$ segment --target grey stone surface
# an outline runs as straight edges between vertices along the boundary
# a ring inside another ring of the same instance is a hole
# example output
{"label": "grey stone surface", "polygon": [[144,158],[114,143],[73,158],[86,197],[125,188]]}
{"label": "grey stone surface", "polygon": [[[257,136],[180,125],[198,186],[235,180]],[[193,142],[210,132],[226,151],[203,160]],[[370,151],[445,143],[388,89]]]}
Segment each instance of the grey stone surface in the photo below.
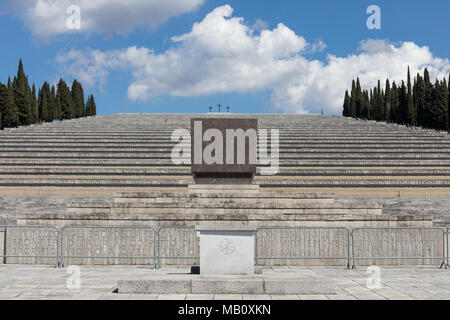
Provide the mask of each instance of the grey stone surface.
{"label": "grey stone surface", "polygon": [[217,231],[218,232],[222,231],[227,232],[256,232],[257,228],[256,227],[248,226],[231,225],[227,226],[211,225],[201,225],[195,227],[195,230],[201,232],[206,232],[210,231],[213,232]]}
{"label": "grey stone surface", "polygon": [[144,280],[119,280],[118,285],[118,292],[121,294],[188,294],[192,292],[191,285],[191,280],[185,279],[176,279],[164,278],[166,279]]}
{"label": "grey stone surface", "polygon": [[[0,223],[52,225],[146,225],[157,226],[173,224],[187,226],[216,223],[224,224],[231,220],[238,225],[269,226],[429,226],[433,215],[435,225],[450,220],[450,137],[447,133],[376,122],[337,117],[302,115],[223,115],[241,118],[258,118],[258,127],[265,129],[279,128],[280,132],[281,172],[272,177],[257,175],[256,182],[264,189],[271,188],[287,193],[264,198],[252,196],[240,190],[241,196],[217,197],[196,197],[138,196],[133,199],[133,193],[113,199],[114,191],[186,189],[188,185],[193,188],[188,164],[176,166],[170,161],[170,151],[174,143],[169,140],[172,130],[180,128],[189,129],[191,117],[206,117],[222,115],[163,115],[121,114],[58,122],[0,131],[0,193],[5,196],[0,197]],[[340,190],[340,194],[348,198],[359,196],[362,191],[370,201],[353,200],[348,201],[329,196],[322,196],[316,190]],[[292,193],[298,189],[314,190],[317,196],[296,197]],[[381,197],[382,209],[376,197]],[[382,191],[389,195],[375,195]],[[67,197],[56,197],[64,193]]]}
{"label": "grey stone surface", "polygon": [[[138,176],[147,178],[165,176],[164,180],[156,180],[156,185],[167,186],[188,185],[189,166],[176,167],[170,160],[170,151],[175,143],[170,141],[171,131],[181,128],[190,129],[190,118],[221,116],[205,114],[176,114],[172,115],[154,114],[118,114],[65,121],[5,130],[0,133],[0,186],[104,186],[115,187],[117,182],[111,177],[122,177],[126,186],[151,186],[150,181],[139,185],[131,177]],[[419,179],[411,180],[403,177],[423,177],[431,182],[427,186],[448,187],[450,158],[449,135],[445,133],[390,124],[336,117],[305,115],[244,115],[226,115],[237,118],[258,118],[258,128],[267,129],[278,128],[280,132],[280,150],[282,170],[275,179],[267,179],[261,184],[265,187],[275,186],[288,188],[299,185],[311,187],[340,186],[326,177],[358,177],[360,181],[341,181],[343,187],[361,187],[409,186],[415,188],[425,187]],[[287,181],[282,177],[297,177],[298,183]],[[391,182],[383,181],[382,177],[392,177]],[[316,180],[304,179],[305,176],[321,178]],[[88,179],[94,175],[99,179]]]}
{"label": "grey stone surface", "polygon": [[299,278],[293,278],[288,280],[274,279],[269,279],[265,280],[264,287],[266,294],[274,295],[293,294],[321,294],[330,295],[336,293],[337,282],[334,280],[318,277]]}
{"label": "grey stone surface", "polygon": [[217,279],[211,278],[209,279],[192,279],[192,293],[195,294],[260,294],[264,294],[264,279],[247,279],[243,278],[239,279]]}
{"label": "grey stone surface", "polygon": [[[118,287],[118,280],[150,280],[154,278],[179,279],[184,273],[187,278],[188,268],[175,267],[153,270],[145,267],[115,266],[80,266],[81,288],[77,290],[69,290],[66,286],[68,278],[72,275],[67,270],[44,266],[0,265],[0,299],[4,300],[19,299],[42,299],[46,300],[63,299],[103,299],[107,300],[128,299],[241,299],[250,297],[240,294],[218,294],[214,295],[192,294],[138,294],[134,295],[113,293]],[[440,269],[436,267],[411,266],[407,267],[380,267],[381,288],[367,288],[368,275],[366,268],[352,271],[341,267],[282,267],[264,268],[263,272],[267,279],[306,277],[320,277],[337,282],[336,294],[330,295],[323,294],[319,295],[279,295],[273,294],[269,295],[272,300],[279,299],[285,300],[314,299],[347,300],[395,300],[399,299],[428,300],[450,300],[450,283],[449,270]],[[256,295],[262,299],[267,298],[268,294]]]}
{"label": "grey stone surface", "polygon": [[226,225],[223,226],[197,226],[195,230],[199,233],[200,243],[200,273],[207,275],[215,274],[216,275],[250,275],[254,274],[255,256],[255,240],[256,227]]}

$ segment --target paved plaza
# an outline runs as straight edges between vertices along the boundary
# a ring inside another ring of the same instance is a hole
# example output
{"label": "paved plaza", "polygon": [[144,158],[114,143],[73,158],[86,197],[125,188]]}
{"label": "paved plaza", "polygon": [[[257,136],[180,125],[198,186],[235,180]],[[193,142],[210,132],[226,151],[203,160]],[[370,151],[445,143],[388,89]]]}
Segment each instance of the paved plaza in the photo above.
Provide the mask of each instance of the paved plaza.
{"label": "paved plaza", "polygon": [[340,267],[275,267],[263,269],[263,273],[269,277],[290,274],[294,276],[318,276],[336,280],[338,284],[337,295],[286,295],[282,296],[268,295],[228,295],[224,294],[208,295],[176,295],[164,294],[156,295],[120,294],[116,293],[118,280],[137,280],[150,279],[155,276],[176,276],[189,273],[189,268],[166,267],[156,270],[147,267],[133,266],[80,266],[80,289],[67,289],[77,285],[75,280],[77,273],[77,269],[71,268],[58,269],[50,266],[0,265],[0,299],[5,300],[13,299],[76,300],[112,299],[151,300],[278,300],[407,300],[430,300],[443,299],[450,300],[450,270],[440,269],[435,266],[393,267],[380,267],[380,287],[376,288],[376,282],[368,281],[372,272],[367,272],[367,268],[361,267],[357,270],[350,270]]}

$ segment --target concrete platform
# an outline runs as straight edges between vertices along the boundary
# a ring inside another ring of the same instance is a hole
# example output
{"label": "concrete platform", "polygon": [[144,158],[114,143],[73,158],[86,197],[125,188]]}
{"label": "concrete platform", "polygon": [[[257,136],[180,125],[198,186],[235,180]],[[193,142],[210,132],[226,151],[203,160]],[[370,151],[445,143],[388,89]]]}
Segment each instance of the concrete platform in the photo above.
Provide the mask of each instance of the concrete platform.
{"label": "concrete platform", "polygon": [[285,295],[305,295],[314,294],[331,295],[336,294],[337,281],[323,277],[317,276],[285,275],[266,275],[244,276],[199,276],[191,275],[185,276],[169,275],[167,276],[161,276],[143,280],[120,280],[118,283],[118,293],[121,294],[256,294],[260,295],[264,294]]}
{"label": "concrete platform", "polygon": [[117,294],[117,287],[118,280],[151,279],[157,276],[181,276],[188,273],[191,268],[181,267],[176,267],[157,269],[151,269],[147,267],[129,266],[124,267],[112,266],[80,266],[80,272],[81,284],[79,289],[71,289],[67,288],[68,279],[74,275],[66,268],[60,269],[46,266],[0,265],[0,300],[81,300],[210,300],[247,300],[251,299],[264,300],[395,300],[450,300],[450,281],[449,270],[426,266],[402,267],[380,267],[381,284],[379,288],[367,287],[367,280],[370,275],[365,268],[350,270],[340,267],[282,267],[264,268],[261,273],[274,278],[280,275],[311,277],[317,276],[338,282],[336,294],[329,295],[319,294],[290,295],[264,294],[253,295],[243,294]]}

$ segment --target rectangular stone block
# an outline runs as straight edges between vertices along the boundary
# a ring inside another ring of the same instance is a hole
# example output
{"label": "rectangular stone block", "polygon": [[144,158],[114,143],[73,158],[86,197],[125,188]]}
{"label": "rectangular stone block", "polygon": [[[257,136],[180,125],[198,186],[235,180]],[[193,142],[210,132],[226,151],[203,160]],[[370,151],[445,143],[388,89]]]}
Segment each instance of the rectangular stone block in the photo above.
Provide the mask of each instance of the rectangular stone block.
{"label": "rectangular stone block", "polygon": [[227,193],[232,193],[243,192],[252,194],[256,194],[260,192],[260,185],[247,184],[237,185],[239,184],[221,185],[216,185],[198,184],[188,185],[188,193],[209,194],[216,193],[220,194]]}
{"label": "rectangular stone block", "polygon": [[200,273],[208,275],[212,274],[225,275],[243,275],[254,274],[254,259],[255,249],[254,236],[256,231],[256,227],[242,226],[219,226],[197,226],[195,230],[199,232],[200,238]]}
{"label": "rectangular stone block", "polygon": [[322,278],[308,277],[309,278],[287,279],[265,279],[264,282],[265,294],[285,295],[294,294],[296,295],[301,294],[336,294],[337,283],[335,280]]}
{"label": "rectangular stone block", "polygon": [[191,281],[188,279],[179,279],[175,280],[163,279],[156,279],[152,280],[120,280],[118,284],[118,293],[121,294],[187,294],[191,293]]}
{"label": "rectangular stone block", "polygon": [[264,281],[261,279],[192,279],[192,293],[195,294],[259,294],[264,294]]}

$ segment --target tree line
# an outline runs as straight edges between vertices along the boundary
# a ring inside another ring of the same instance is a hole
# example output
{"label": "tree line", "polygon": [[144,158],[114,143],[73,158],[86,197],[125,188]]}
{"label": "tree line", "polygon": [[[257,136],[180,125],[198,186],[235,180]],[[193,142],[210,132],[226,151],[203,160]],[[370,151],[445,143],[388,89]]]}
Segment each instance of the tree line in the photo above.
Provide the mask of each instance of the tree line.
{"label": "tree line", "polygon": [[7,85],[0,83],[0,129],[16,127],[22,125],[27,125],[53,121],[58,120],[70,119],[96,115],[96,105],[92,93],[88,98],[86,103],[82,85],[74,79],[71,89],[63,79],[60,79],[56,87],[45,82],[37,93],[35,83],[30,87],[27,75],[25,74],[22,60],[20,60],[17,73],[12,82],[9,76]]}
{"label": "tree line", "polygon": [[412,84],[409,66],[408,68],[406,85],[404,81],[398,85],[393,81],[392,86],[387,78],[384,89],[381,85],[380,79],[377,86],[369,90],[362,90],[359,79],[353,80],[351,92],[346,91],[344,100],[343,111],[343,116],[363,119],[390,122],[410,126],[414,126],[432,129],[449,131],[450,127],[450,76],[448,84],[446,79],[440,80],[437,79],[433,84],[430,80],[429,71],[425,68],[423,76],[418,73]]}

